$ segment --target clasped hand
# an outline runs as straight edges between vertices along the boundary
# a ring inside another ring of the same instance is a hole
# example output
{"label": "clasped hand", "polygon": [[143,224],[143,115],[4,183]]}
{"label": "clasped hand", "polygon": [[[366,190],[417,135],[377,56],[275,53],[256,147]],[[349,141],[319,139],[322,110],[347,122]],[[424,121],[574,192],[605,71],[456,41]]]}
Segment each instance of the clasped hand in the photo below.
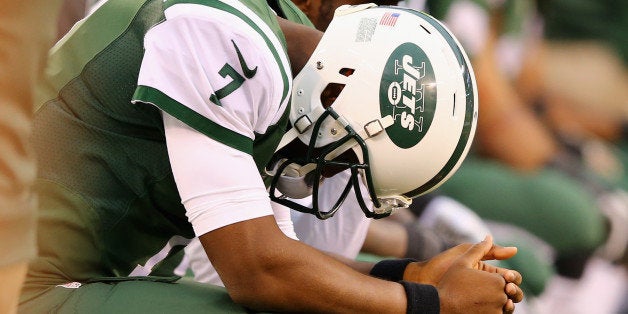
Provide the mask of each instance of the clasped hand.
{"label": "clasped hand", "polygon": [[514,247],[504,247],[494,244],[491,236],[487,236],[483,241],[476,244],[462,244],[452,248],[424,262],[417,262],[409,264],[404,273],[404,280],[433,285],[437,288],[440,297],[441,313],[514,313],[515,305],[523,299],[523,293],[519,286],[523,280],[520,273],[514,270],[493,266],[482,261],[489,260],[502,260],[510,258],[515,255],[518,250]]}

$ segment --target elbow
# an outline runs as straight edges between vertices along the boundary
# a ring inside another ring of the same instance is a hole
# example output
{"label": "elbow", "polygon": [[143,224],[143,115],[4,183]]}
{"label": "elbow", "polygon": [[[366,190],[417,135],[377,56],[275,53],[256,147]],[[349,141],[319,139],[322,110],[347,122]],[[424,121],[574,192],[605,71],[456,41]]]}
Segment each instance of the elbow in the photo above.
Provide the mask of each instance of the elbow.
{"label": "elbow", "polygon": [[236,303],[251,309],[260,311],[277,310],[287,292],[283,288],[282,281],[274,277],[264,273],[254,273],[248,272],[245,276],[241,276],[236,280],[229,282],[225,282],[227,290],[232,300]]}
{"label": "elbow", "polygon": [[258,290],[253,282],[244,283],[235,285],[227,286],[227,290],[231,298],[235,303],[240,304],[247,307],[252,307],[263,296],[257,293]]}
{"label": "elbow", "polygon": [[[258,311],[273,311],[278,310],[278,308],[281,303],[278,299],[281,295],[271,284],[267,285],[258,283],[253,283],[252,281],[243,285],[239,285],[236,287],[227,287],[227,290],[231,299],[236,303],[250,309]],[[267,288],[263,288],[264,285]]]}
{"label": "elbow", "polygon": [[251,309],[257,309],[257,306],[255,306],[255,299],[254,295],[245,289],[228,289],[228,292],[230,297],[235,303]]}

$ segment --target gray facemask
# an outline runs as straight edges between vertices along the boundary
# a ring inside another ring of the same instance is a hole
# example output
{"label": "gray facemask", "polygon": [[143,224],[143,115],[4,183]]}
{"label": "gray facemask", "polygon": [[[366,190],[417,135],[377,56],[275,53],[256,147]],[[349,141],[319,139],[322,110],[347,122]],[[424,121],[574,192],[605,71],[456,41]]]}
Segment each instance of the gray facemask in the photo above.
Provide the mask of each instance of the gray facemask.
{"label": "gray facemask", "polygon": [[266,170],[267,174],[272,176],[279,175],[279,178],[276,187],[279,192],[285,197],[293,199],[302,199],[312,195],[313,191],[312,176],[308,175],[315,167],[314,163],[303,166],[293,163],[286,167],[281,174],[276,174],[277,168],[287,160],[283,159],[277,162],[272,170]]}

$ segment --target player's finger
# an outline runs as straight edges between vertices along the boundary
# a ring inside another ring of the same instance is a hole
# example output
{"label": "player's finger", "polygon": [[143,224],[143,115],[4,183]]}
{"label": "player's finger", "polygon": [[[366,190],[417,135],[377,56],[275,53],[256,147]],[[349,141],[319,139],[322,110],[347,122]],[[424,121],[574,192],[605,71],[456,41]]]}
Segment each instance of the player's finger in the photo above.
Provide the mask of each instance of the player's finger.
{"label": "player's finger", "polygon": [[498,273],[502,274],[502,275],[507,282],[509,282],[513,283],[517,285],[521,285],[522,281],[522,275],[517,271],[498,267]]}
{"label": "player's finger", "polygon": [[462,255],[458,258],[457,263],[469,267],[473,267],[477,265],[489,251],[493,245],[493,239],[491,235],[487,235],[485,239],[480,242],[475,244],[470,248]]}
{"label": "player's finger", "polygon": [[515,306],[512,300],[508,299],[506,303],[503,308],[503,313],[507,314],[511,314],[514,313],[515,307]]}
{"label": "player's finger", "polygon": [[499,267],[482,262],[478,262],[478,269],[488,272],[496,273],[502,275],[506,282],[511,282],[519,286],[522,282],[522,275],[518,271],[505,268]]}
{"label": "player's finger", "polygon": [[493,245],[489,251],[483,258],[483,260],[502,260],[510,258],[517,254],[517,248],[515,247],[505,247],[495,244],[493,244]]}
{"label": "player's finger", "polygon": [[523,297],[523,292],[520,287],[516,285],[513,283],[507,283],[504,289],[509,299],[513,301],[514,303],[518,303],[522,301]]}
{"label": "player's finger", "polygon": [[522,281],[522,275],[517,271],[488,264],[484,262],[478,262],[477,269],[482,270],[488,272],[500,274],[504,278],[506,282],[511,282],[517,285],[521,285]]}

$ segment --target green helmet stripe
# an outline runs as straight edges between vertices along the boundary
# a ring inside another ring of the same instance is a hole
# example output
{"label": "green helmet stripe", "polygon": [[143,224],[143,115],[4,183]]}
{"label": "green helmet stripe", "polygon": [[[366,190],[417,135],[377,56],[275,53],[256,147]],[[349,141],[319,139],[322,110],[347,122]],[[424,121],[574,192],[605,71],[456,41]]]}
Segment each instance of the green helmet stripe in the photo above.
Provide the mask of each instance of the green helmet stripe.
{"label": "green helmet stripe", "polygon": [[405,196],[411,198],[422,194],[439,184],[442,180],[448,176],[462,157],[465,149],[472,136],[471,131],[473,126],[474,112],[474,103],[477,101],[474,98],[474,81],[463,53],[459,46],[452,36],[442,25],[427,14],[413,10],[407,9],[403,9],[418,16],[438,30],[448,43],[455,54],[462,69],[464,69],[463,73],[465,85],[466,103],[465,115],[463,129],[459,140],[451,157],[439,172],[431,179],[420,187],[403,194]]}

